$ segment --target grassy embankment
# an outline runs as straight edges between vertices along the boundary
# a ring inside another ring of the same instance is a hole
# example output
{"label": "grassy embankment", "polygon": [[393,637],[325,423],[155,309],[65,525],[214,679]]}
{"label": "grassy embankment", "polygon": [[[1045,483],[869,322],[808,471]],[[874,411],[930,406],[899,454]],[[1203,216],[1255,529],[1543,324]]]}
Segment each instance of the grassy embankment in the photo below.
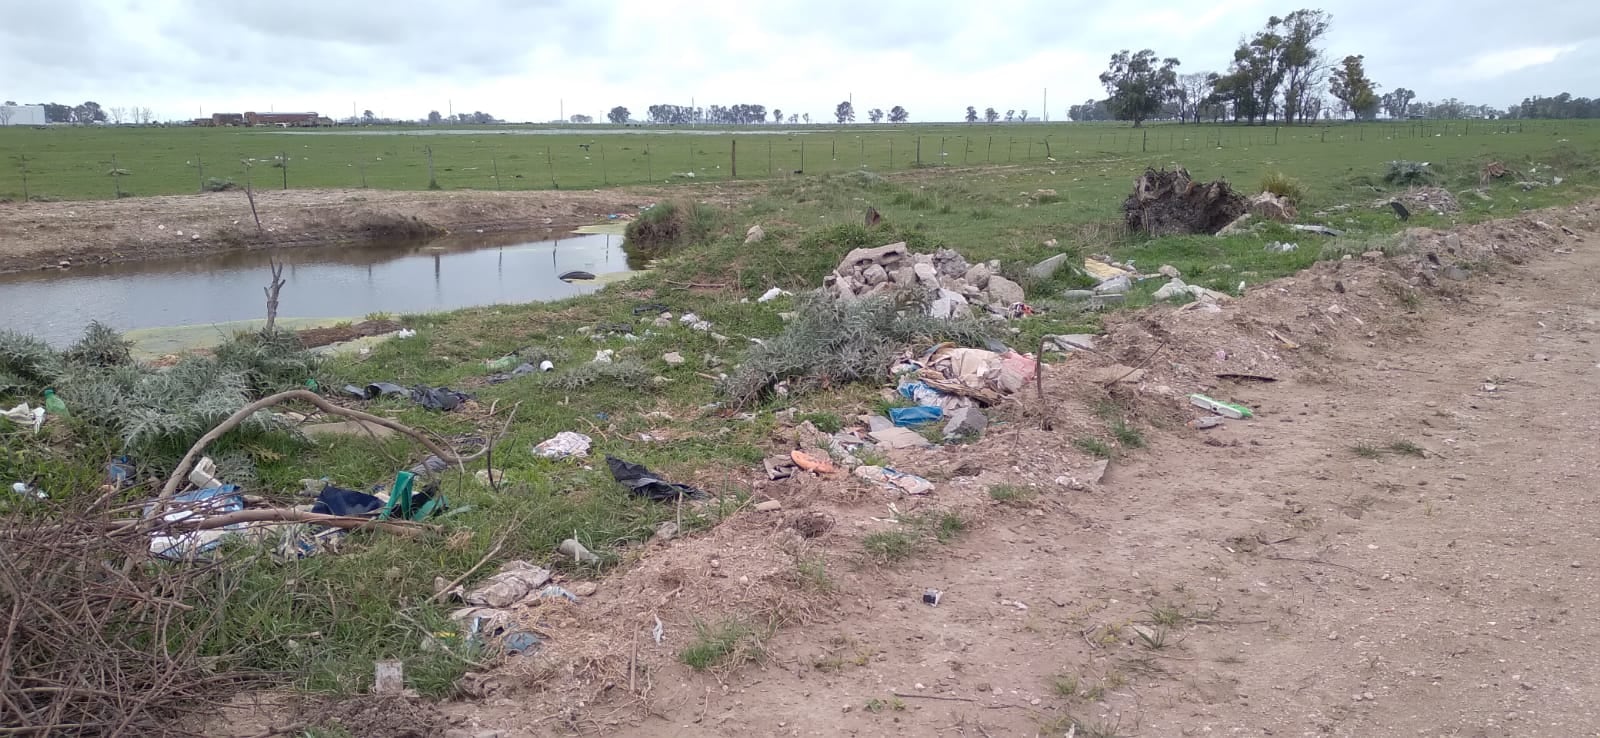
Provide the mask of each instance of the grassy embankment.
{"label": "grassy embankment", "polygon": [[[1384,126],[1368,127],[1365,141],[1192,150],[1171,154],[1110,154],[1055,145],[1076,160],[1023,166],[921,171],[890,177],[846,173],[775,182],[738,211],[707,216],[705,238],[663,251],[658,269],[594,295],[550,304],[500,306],[402,318],[419,335],[381,345],[367,357],[340,359],[319,371],[324,387],[371,381],[461,385],[486,374],[483,361],[515,352],[552,356],[561,371],[475,389],[482,406],[521,404],[517,420],[494,457],[507,482],[497,494],[456,471],[445,473],[444,489],[460,511],[443,522],[457,535],[419,543],[377,534],[358,536],[344,552],[281,565],[263,561],[242,581],[212,646],[251,667],[287,672],[305,689],[342,691],[365,688],[376,658],[403,658],[412,687],[442,695],[465,666],[462,655],[422,650],[422,630],[449,630],[443,607],[427,603],[435,576],[454,580],[505,535],[500,559],[552,560],[555,543],[574,534],[614,566],[675,510],[628,497],[597,461],[609,452],[717,493],[725,501],[687,519],[686,528],[707,527],[748,493],[739,470],[758,466],[777,424],[771,412],[794,405],[824,421],[868,409],[878,400],[875,388],[859,385],[750,408],[753,420],[705,408],[720,399],[706,376],[733,370],[756,339],[780,334],[790,298],[759,305],[752,299],[772,285],[798,291],[814,287],[848,249],[904,239],[918,250],[955,247],[972,260],[999,259],[1019,279],[1025,266],[1059,251],[1112,254],[1148,269],[1170,262],[1198,284],[1227,291],[1302,269],[1320,257],[1329,239],[1273,226],[1235,237],[1127,238],[1115,224],[1131,178],[1146,166],[1182,164],[1198,178],[1226,177],[1249,191],[1268,173],[1284,172],[1304,185],[1303,219],[1348,230],[1354,244],[1401,229],[1390,212],[1370,205],[1391,188],[1381,180],[1388,159],[1429,160],[1451,190],[1477,185],[1478,165],[1494,157],[1521,171],[1563,176],[1563,185],[1524,191],[1507,179],[1489,185],[1490,200],[1463,196],[1459,221],[1480,220],[1594,196],[1600,179],[1593,156],[1600,128],[1563,125],[1562,133],[1383,140]],[[252,470],[251,492],[290,502],[301,478],[325,476],[350,488],[384,481],[418,455],[406,442],[350,438],[315,446],[270,433],[223,441],[215,451]],[[55,496],[45,505],[68,507],[93,495],[102,463],[119,449],[107,433],[79,423],[67,444],[58,431],[53,444],[7,429],[2,479],[32,479]],[[1012,324],[1011,344],[1031,347],[1042,334],[1094,329],[1097,318],[1049,299],[1082,279],[1066,273],[1046,284],[1027,284],[1031,300],[1052,310]],[[449,438],[482,430],[459,415],[429,413],[403,401],[371,402],[376,411]],[[595,459],[585,466],[535,458],[529,446],[564,429],[595,436]],[[711,333],[640,323],[633,309],[647,303],[665,304],[676,316],[692,311],[713,324]],[[600,348],[616,349],[622,368],[602,377],[582,367]],[[598,325],[630,323],[642,339],[593,338]],[[742,246],[745,228],[760,222],[769,236],[760,245]],[[870,230],[859,224],[868,204],[882,212],[885,222]],[[1268,253],[1262,245],[1275,240],[1299,242],[1293,253]],[[1445,226],[1452,220],[1419,212],[1410,225]],[[1131,305],[1147,304],[1153,280],[1130,297]],[[1354,206],[1323,218],[1309,214],[1345,202]],[[673,368],[660,359],[669,350],[689,360]],[[580,577],[604,570],[554,564]],[[175,458],[143,458],[160,472]],[[1272,133],[1230,128],[1224,137]],[[639,440],[642,432],[671,438],[665,443]],[[410,146],[414,139],[378,139],[392,146]],[[251,137],[255,132],[204,132],[208,135]]]}
{"label": "grassy embankment", "polygon": [[[862,169],[885,172],[937,166],[1049,163],[1048,156],[1063,166],[1096,161],[1109,155],[1188,160],[1206,150],[1277,152],[1245,156],[1341,158],[1349,150],[1375,151],[1390,159],[1444,146],[1459,155],[1494,151],[1510,154],[1565,136],[1582,137],[1593,127],[1583,122],[1430,121],[1383,124],[1267,128],[1162,124],[1139,130],[1112,124],[973,124],[762,127],[690,132],[622,132],[616,127],[596,126],[578,133],[528,133],[544,129],[504,126],[475,128],[459,134],[418,135],[418,129],[328,129],[294,132],[272,129],[216,128],[0,128],[0,198],[22,200],[25,174],[28,197],[62,200],[109,199],[120,189],[135,196],[193,193],[212,177],[243,185],[247,178],[258,188],[359,188],[419,190],[429,187],[428,150],[432,150],[434,178],[441,189],[582,189],[616,185],[691,181],[722,181],[732,178],[736,159],[739,179],[780,178],[800,169],[810,176]],[[127,173],[113,182],[112,169]]]}

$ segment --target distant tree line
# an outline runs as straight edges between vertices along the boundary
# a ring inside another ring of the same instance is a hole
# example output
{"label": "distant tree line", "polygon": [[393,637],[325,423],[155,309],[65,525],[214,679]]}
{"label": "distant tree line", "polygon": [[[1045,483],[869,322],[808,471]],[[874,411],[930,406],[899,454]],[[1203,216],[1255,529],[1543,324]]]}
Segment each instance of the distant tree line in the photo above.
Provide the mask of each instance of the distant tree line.
{"label": "distant tree line", "polygon": [[[116,106],[107,108],[94,101],[88,101],[76,106],[54,103],[33,103],[43,106],[47,123],[76,123],[83,124],[100,123],[149,125],[154,122],[153,111],[147,107],[128,107]],[[17,106],[16,101],[4,101],[4,106]]]}
{"label": "distant tree line", "polygon": [[1584,97],[1575,98],[1565,92],[1553,97],[1534,96],[1523,100],[1520,104],[1510,107],[1507,111],[1508,117],[1532,119],[1553,119],[1600,118],[1600,98],[1593,99]]}
{"label": "distant tree line", "polygon": [[[1551,98],[1534,96],[1504,111],[1485,105],[1471,105],[1452,98],[1439,102],[1415,103],[1416,92],[1402,87],[1380,94],[1380,87],[1365,71],[1363,54],[1352,54],[1336,60],[1321,47],[1333,18],[1323,10],[1300,9],[1281,17],[1271,16],[1261,30],[1240,41],[1225,72],[1178,73],[1179,59],[1159,57],[1153,50],[1123,50],[1111,55],[1107,70],[1099,76],[1108,97],[1069,107],[1068,117],[1075,121],[1126,120],[1137,126],[1152,118],[1190,122],[1230,120],[1250,124],[1293,124],[1349,116],[1359,121],[1376,119],[1381,114],[1393,119],[1482,117],[1563,118],[1600,117],[1600,100],[1573,98],[1567,93]],[[976,122],[976,109],[968,106],[966,120]],[[995,110],[989,109],[984,117],[993,122]]]}

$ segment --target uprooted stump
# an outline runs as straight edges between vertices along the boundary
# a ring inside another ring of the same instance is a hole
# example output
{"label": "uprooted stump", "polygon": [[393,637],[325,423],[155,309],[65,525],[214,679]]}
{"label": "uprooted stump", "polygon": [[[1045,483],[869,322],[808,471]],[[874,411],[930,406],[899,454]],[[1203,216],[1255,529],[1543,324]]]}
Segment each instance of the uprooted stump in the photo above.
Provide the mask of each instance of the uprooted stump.
{"label": "uprooted stump", "polygon": [[1249,204],[1244,197],[1233,191],[1225,181],[1218,180],[1203,184],[1193,180],[1183,167],[1172,171],[1152,169],[1145,171],[1135,182],[1134,189],[1123,205],[1126,224],[1131,230],[1144,232],[1154,236],[1204,233],[1214,234],[1246,212]]}

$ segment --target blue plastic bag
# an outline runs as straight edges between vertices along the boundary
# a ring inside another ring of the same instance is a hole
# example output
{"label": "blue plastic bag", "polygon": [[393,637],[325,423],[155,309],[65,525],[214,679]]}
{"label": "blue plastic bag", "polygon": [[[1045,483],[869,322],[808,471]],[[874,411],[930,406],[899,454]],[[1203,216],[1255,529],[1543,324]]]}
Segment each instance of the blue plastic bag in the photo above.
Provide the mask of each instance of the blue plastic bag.
{"label": "blue plastic bag", "polygon": [[938,421],[943,417],[943,410],[939,407],[919,405],[915,407],[901,408],[893,408],[889,410],[890,418],[894,425],[901,427],[906,427]]}

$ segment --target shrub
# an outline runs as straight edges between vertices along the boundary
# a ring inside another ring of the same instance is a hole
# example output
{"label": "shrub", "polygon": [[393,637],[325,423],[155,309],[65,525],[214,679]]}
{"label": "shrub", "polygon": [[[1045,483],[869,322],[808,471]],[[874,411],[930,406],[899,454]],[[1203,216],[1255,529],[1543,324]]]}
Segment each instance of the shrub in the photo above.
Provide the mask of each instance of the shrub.
{"label": "shrub", "polygon": [[715,230],[717,223],[717,213],[711,207],[697,203],[684,204],[668,201],[655,205],[641,212],[639,216],[628,224],[625,230],[625,239],[629,245],[647,258],[655,258],[666,255],[678,247],[688,244],[702,242]]}
{"label": "shrub", "polygon": [[762,400],[778,382],[790,381],[793,394],[868,379],[884,379],[890,362],[898,351],[915,342],[953,341],[963,345],[984,345],[990,336],[983,325],[973,320],[946,321],[926,316],[926,294],[917,299],[894,300],[877,298],[843,301],[815,291],[799,298],[796,314],[779,336],[753,348],[733,375],[719,384],[719,390],[733,406],[747,406]]}
{"label": "shrub", "polygon": [[96,320],[91,322],[86,328],[83,337],[66,351],[64,357],[66,361],[76,364],[104,367],[122,365],[131,363],[131,342],[124,340],[120,333]]}
{"label": "shrub", "polygon": [[202,190],[208,192],[223,192],[241,189],[233,180],[213,177],[207,179],[203,185]]}
{"label": "shrub", "polygon": [[1305,189],[1299,181],[1280,172],[1273,172],[1264,176],[1261,183],[1261,191],[1268,192],[1285,199],[1293,203],[1298,204],[1302,201],[1305,195]]}
{"label": "shrub", "polygon": [[1405,160],[1395,160],[1388,163],[1384,179],[1390,185],[1411,186],[1430,184],[1434,179],[1434,173],[1427,162],[1420,162]]}

